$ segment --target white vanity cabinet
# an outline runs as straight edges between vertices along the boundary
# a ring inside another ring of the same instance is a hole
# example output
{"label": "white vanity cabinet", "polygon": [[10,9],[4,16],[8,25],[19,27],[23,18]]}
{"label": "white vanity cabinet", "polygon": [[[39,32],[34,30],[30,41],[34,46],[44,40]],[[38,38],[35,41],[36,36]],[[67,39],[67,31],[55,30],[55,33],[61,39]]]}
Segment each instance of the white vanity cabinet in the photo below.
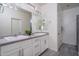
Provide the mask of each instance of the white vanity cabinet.
{"label": "white vanity cabinet", "polygon": [[36,56],[40,55],[40,51],[41,53],[40,48],[41,50],[40,45],[40,38],[34,38],[33,41],[33,55]]}
{"label": "white vanity cabinet", "polygon": [[43,36],[33,39],[33,55],[37,56],[44,52],[48,47],[48,35],[44,35],[46,36]]}
{"label": "white vanity cabinet", "polygon": [[33,55],[33,51],[32,44],[33,46],[32,40],[26,40],[18,42],[5,45],[0,47],[0,52],[1,50],[0,55],[3,56],[32,56]]}
{"label": "white vanity cabinet", "polygon": [[26,40],[22,42],[20,42],[21,47],[20,47],[22,51],[21,55],[24,56],[33,56],[33,40],[29,39],[31,40]]}
{"label": "white vanity cabinet", "polygon": [[23,56],[33,56],[33,50],[32,46],[27,47],[23,48]]}
{"label": "white vanity cabinet", "polygon": [[27,39],[23,41],[19,41],[17,42],[4,45],[0,46],[0,55],[3,56],[37,56],[41,54],[43,52],[48,48],[48,35],[43,35],[45,36],[41,36],[33,38],[27,40]]}
{"label": "white vanity cabinet", "polygon": [[0,47],[0,55],[3,56],[19,56],[19,52],[20,52],[18,43],[12,43],[14,44],[5,45]]}
{"label": "white vanity cabinet", "polygon": [[48,35],[41,37],[41,53],[45,51],[48,47]]}
{"label": "white vanity cabinet", "polygon": [[14,50],[4,53],[1,54],[1,56],[19,56],[19,49],[14,49]]}

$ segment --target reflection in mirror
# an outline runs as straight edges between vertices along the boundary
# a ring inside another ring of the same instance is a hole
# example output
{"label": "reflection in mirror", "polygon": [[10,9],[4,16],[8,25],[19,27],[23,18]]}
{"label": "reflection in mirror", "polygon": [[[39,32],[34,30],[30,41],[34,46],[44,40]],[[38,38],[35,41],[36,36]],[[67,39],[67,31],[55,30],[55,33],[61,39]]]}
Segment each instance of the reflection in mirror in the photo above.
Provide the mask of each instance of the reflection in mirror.
{"label": "reflection in mirror", "polygon": [[22,28],[23,30],[22,26],[23,20],[14,18],[11,18],[11,31],[12,35],[17,35],[22,34]]}
{"label": "reflection in mirror", "polygon": [[[2,13],[0,13],[0,38],[5,36],[16,35],[21,34],[25,34],[26,29],[27,30],[30,30],[30,20],[32,15],[30,14],[32,13],[25,10],[18,7],[17,6],[17,10],[14,9],[16,8],[12,8],[6,7],[4,5],[4,12]],[[8,2],[8,4],[9,4],[9,3]],[[14,3],[14,5],[15,5],[15,4]]]}

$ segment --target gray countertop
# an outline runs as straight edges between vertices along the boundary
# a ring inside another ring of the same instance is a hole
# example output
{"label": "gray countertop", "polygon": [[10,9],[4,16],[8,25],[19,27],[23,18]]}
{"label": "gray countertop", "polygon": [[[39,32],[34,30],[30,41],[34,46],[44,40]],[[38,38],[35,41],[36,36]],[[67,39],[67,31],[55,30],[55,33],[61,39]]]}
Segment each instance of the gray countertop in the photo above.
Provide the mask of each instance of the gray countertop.
{"label": "gray countertop", "polygon": [[[0,46],[7,45],[7,44],[11,44],[16,42],[20,42],[20,41],[29,40],[29,39],[37,38],[37,37],[45,36],[45,35],[48,35],[48,33],[47,32],[42,32],[42,33],[45,33],[43,35],[36,35],[39,34],[39,32],[38,33],[35,33],[28,37],[28,38],[25,38],[25,39],[18,39],[18,40],[16,39],[16,40],[5,40],[5,39],[0,39]],[[40,32],[41,33],[41,32]]]}

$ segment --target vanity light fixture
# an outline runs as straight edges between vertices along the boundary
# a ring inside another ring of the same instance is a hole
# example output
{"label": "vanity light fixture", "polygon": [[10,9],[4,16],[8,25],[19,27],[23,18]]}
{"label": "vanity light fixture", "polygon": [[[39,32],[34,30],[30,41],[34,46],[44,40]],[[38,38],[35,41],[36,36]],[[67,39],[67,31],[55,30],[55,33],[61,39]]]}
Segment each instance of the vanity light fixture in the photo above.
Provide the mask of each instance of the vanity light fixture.
{"label": "vanity light fixture", "polygon": [[3,3],[3,6],[7,7],[9,5],[7,3]]}
{"label": "vanity light fixture", "polygon": [[4,7],[3,8],[5,7],[13,9],[18,10],[16,6],[14,4],[10,3],[2,3],[1,2],[0,7]]}
{"label": "vanity light fixture", "polygon": [[0,3],[0,13],[3,13],[4,9],[3,4]]}
{"label": "vanity light fixture", "polygon": [[35,5],[31,3],[26,3],[30,6],[33,7],[34,11],[33,14],[38,15],[41,13],[36,9],[38,9]]}

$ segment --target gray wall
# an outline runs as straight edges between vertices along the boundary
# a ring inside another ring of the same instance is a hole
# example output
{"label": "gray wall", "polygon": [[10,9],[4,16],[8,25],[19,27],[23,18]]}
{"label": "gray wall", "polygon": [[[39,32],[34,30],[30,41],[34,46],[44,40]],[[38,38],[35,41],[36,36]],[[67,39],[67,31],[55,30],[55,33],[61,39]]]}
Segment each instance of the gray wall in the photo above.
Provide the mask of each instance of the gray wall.
{"label": "gray wall", "polygon": [[79,7],[75,7],[77,8],[68,9],[63,11],[63,25],[64,29],[63,36],[63,42],[69,44],[76,45],[76,40],[77,42],[76,35],[76,16],[79,15]]}

